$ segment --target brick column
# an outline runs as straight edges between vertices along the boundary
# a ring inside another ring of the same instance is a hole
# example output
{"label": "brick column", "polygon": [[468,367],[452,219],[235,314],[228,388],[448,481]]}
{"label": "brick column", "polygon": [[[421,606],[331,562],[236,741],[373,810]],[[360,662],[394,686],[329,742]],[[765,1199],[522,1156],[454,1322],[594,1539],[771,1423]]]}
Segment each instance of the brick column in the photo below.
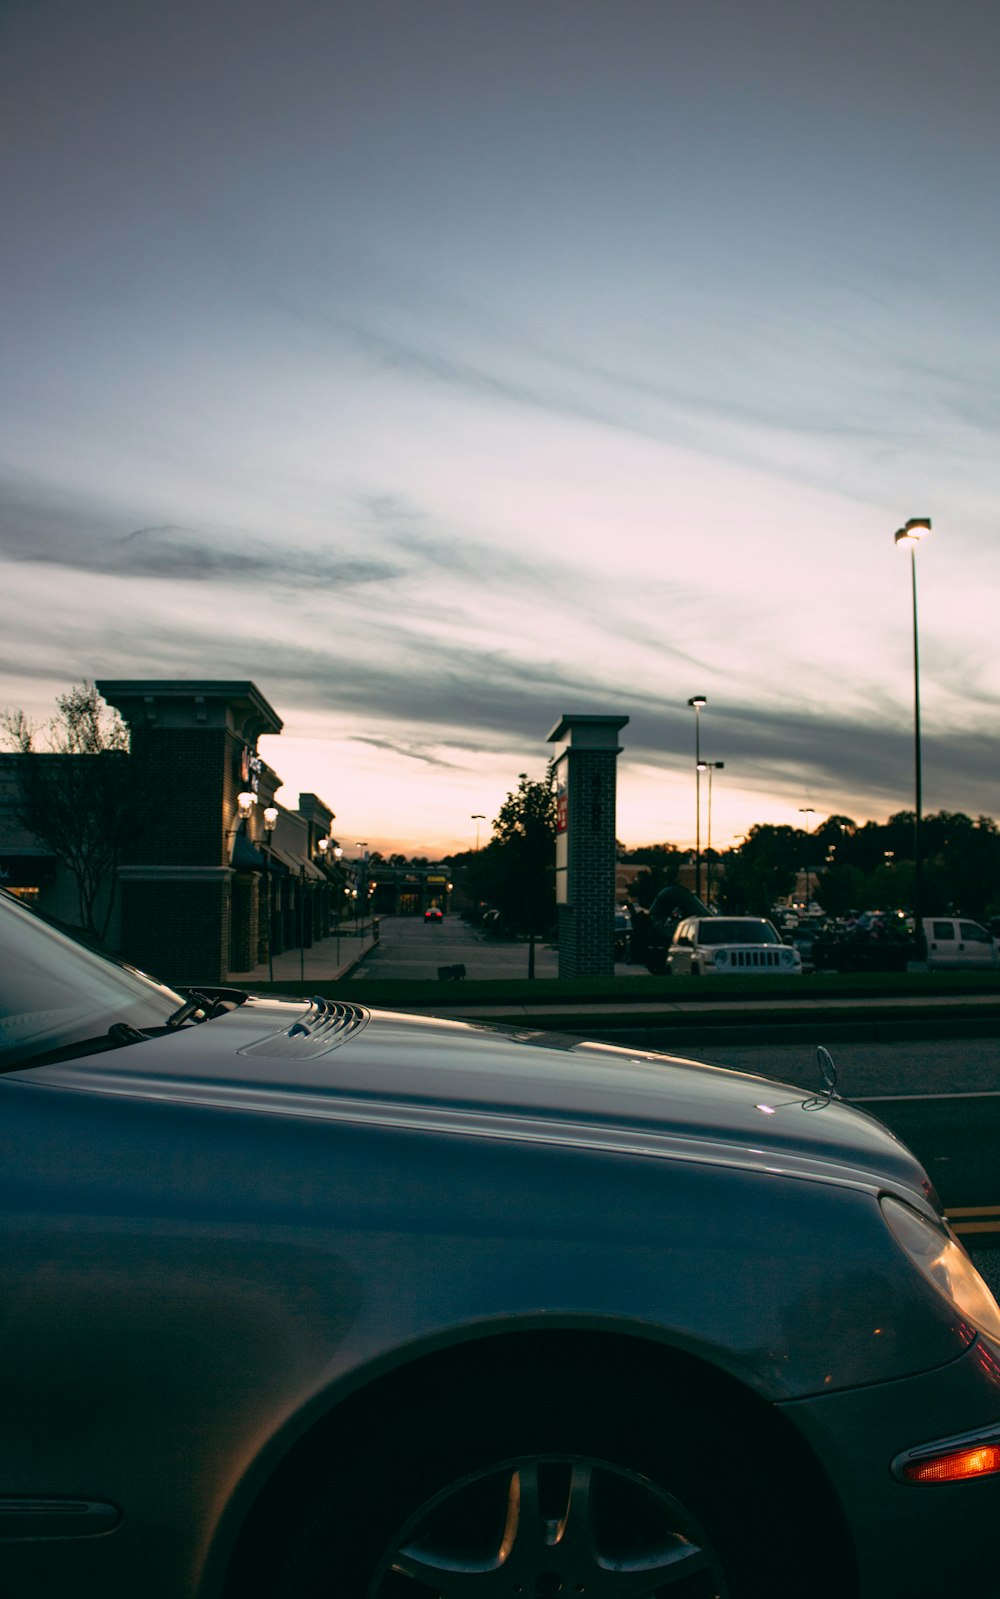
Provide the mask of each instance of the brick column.
{"label": "brick column", "polygon": [[[255,784],[256,740],[261,733],[280,733],[281,721],[251,682],[114,680],[96,684],[104,699],[118,710],[130,727],[132,756],[139,764],[150,805],[142,837],[119,872],[122,900],[122,953],[127,960],[174,985],[225,982],[229,970],[245,970],[255,964],[258,898],[254,873],[243,865],[235,848],[238,826],[236,795]],[[242,838],[252,862],[255,850]]]}
{"label": "brick column", "polygon": [[559,977],[613,975],[616,844],[616,761],[621,749],[617,735],[630,718],[601,715],[565,715],[548,736],[548,741],[561,744],[555,759],[558,805],[556,880],[559,927]]}

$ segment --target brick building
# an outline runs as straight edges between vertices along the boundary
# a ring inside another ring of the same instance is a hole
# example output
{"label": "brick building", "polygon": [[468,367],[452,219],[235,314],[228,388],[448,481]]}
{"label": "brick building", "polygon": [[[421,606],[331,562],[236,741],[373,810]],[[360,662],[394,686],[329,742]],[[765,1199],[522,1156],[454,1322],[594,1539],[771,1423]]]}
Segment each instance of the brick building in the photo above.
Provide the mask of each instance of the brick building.
{"label": "brick building", "polygon": [[[256,752],[260,735],[280,733],[282,721],[251,681],[103,680],[96,685],[103,698],[119,712],[131,730],[131,761],[138,762],[147,803],[141,830],[129,844],[118,872],[117,901],[106,944],[132,963],[174,984],[220,982],[261,965],[270,955],[324,935],[343,908],[343,874],[318,846],[329,837],[334,814],[315,794],[301,795],[297,812],[273,803],[281,779]],[[0,881],[67,923],[75,921],[69,875],[17,822],[17,765],[22,755],[0,759]]]}

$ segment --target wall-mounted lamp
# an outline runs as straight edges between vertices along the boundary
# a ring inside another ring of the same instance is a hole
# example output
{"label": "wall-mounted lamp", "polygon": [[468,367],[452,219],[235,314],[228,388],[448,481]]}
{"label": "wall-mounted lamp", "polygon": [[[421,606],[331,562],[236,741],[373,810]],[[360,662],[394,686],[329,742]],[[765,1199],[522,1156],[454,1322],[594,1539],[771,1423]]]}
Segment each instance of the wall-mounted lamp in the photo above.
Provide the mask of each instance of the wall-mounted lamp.
{"label": "wall-mounted lamp", "polygon": [[246,821],[250,816],[256,804],[256,795],[250,791],[242,791],[237,797],[238,816],[241,821]]}

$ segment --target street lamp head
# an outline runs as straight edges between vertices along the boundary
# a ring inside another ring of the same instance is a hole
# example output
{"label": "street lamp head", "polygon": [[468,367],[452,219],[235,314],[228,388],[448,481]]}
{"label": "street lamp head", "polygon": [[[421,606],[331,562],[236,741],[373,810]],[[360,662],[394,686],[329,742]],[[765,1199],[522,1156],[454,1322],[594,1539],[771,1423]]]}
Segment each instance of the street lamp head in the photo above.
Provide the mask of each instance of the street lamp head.
{"label": "street lamp head", "polygon": [[896,531],[894,538],[895,544],[905,543],[914,544],[930,533],[932,525],[930,518],[916,518],[907,520],[904,526]]}
{"label": "street lamp head", "polygon": [[696,695],[688,699],[687,703],[697,711],[707,703],[706,697],[702,695]]}
{"label": "street lamp head", "polygon": [[265,808],[263,812],[263,820],[265,831],[269,836],[275,829],[279,815],[278,808],[272,805]]}
{"label": "street lamp head", "polygon": [[696,770],[700,772],[708,770],[711,763],[708,763],[704,761],[698,761],[696,764]]}

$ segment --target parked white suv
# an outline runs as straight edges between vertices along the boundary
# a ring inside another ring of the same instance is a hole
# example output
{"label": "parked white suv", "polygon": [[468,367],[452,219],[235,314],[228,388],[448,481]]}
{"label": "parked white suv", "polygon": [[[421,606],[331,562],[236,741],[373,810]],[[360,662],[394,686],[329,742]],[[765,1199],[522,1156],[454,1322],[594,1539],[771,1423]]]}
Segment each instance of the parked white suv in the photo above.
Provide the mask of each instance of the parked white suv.
{"label": "parked white suv", "polygon": [[690,917],[678,923],[667,956],[667,971],[674,975],[738,975],[750,972],[779,975],[801,975],[802,961],[798,951],[784,944],[772,923],[764,918],[750,917]]}

